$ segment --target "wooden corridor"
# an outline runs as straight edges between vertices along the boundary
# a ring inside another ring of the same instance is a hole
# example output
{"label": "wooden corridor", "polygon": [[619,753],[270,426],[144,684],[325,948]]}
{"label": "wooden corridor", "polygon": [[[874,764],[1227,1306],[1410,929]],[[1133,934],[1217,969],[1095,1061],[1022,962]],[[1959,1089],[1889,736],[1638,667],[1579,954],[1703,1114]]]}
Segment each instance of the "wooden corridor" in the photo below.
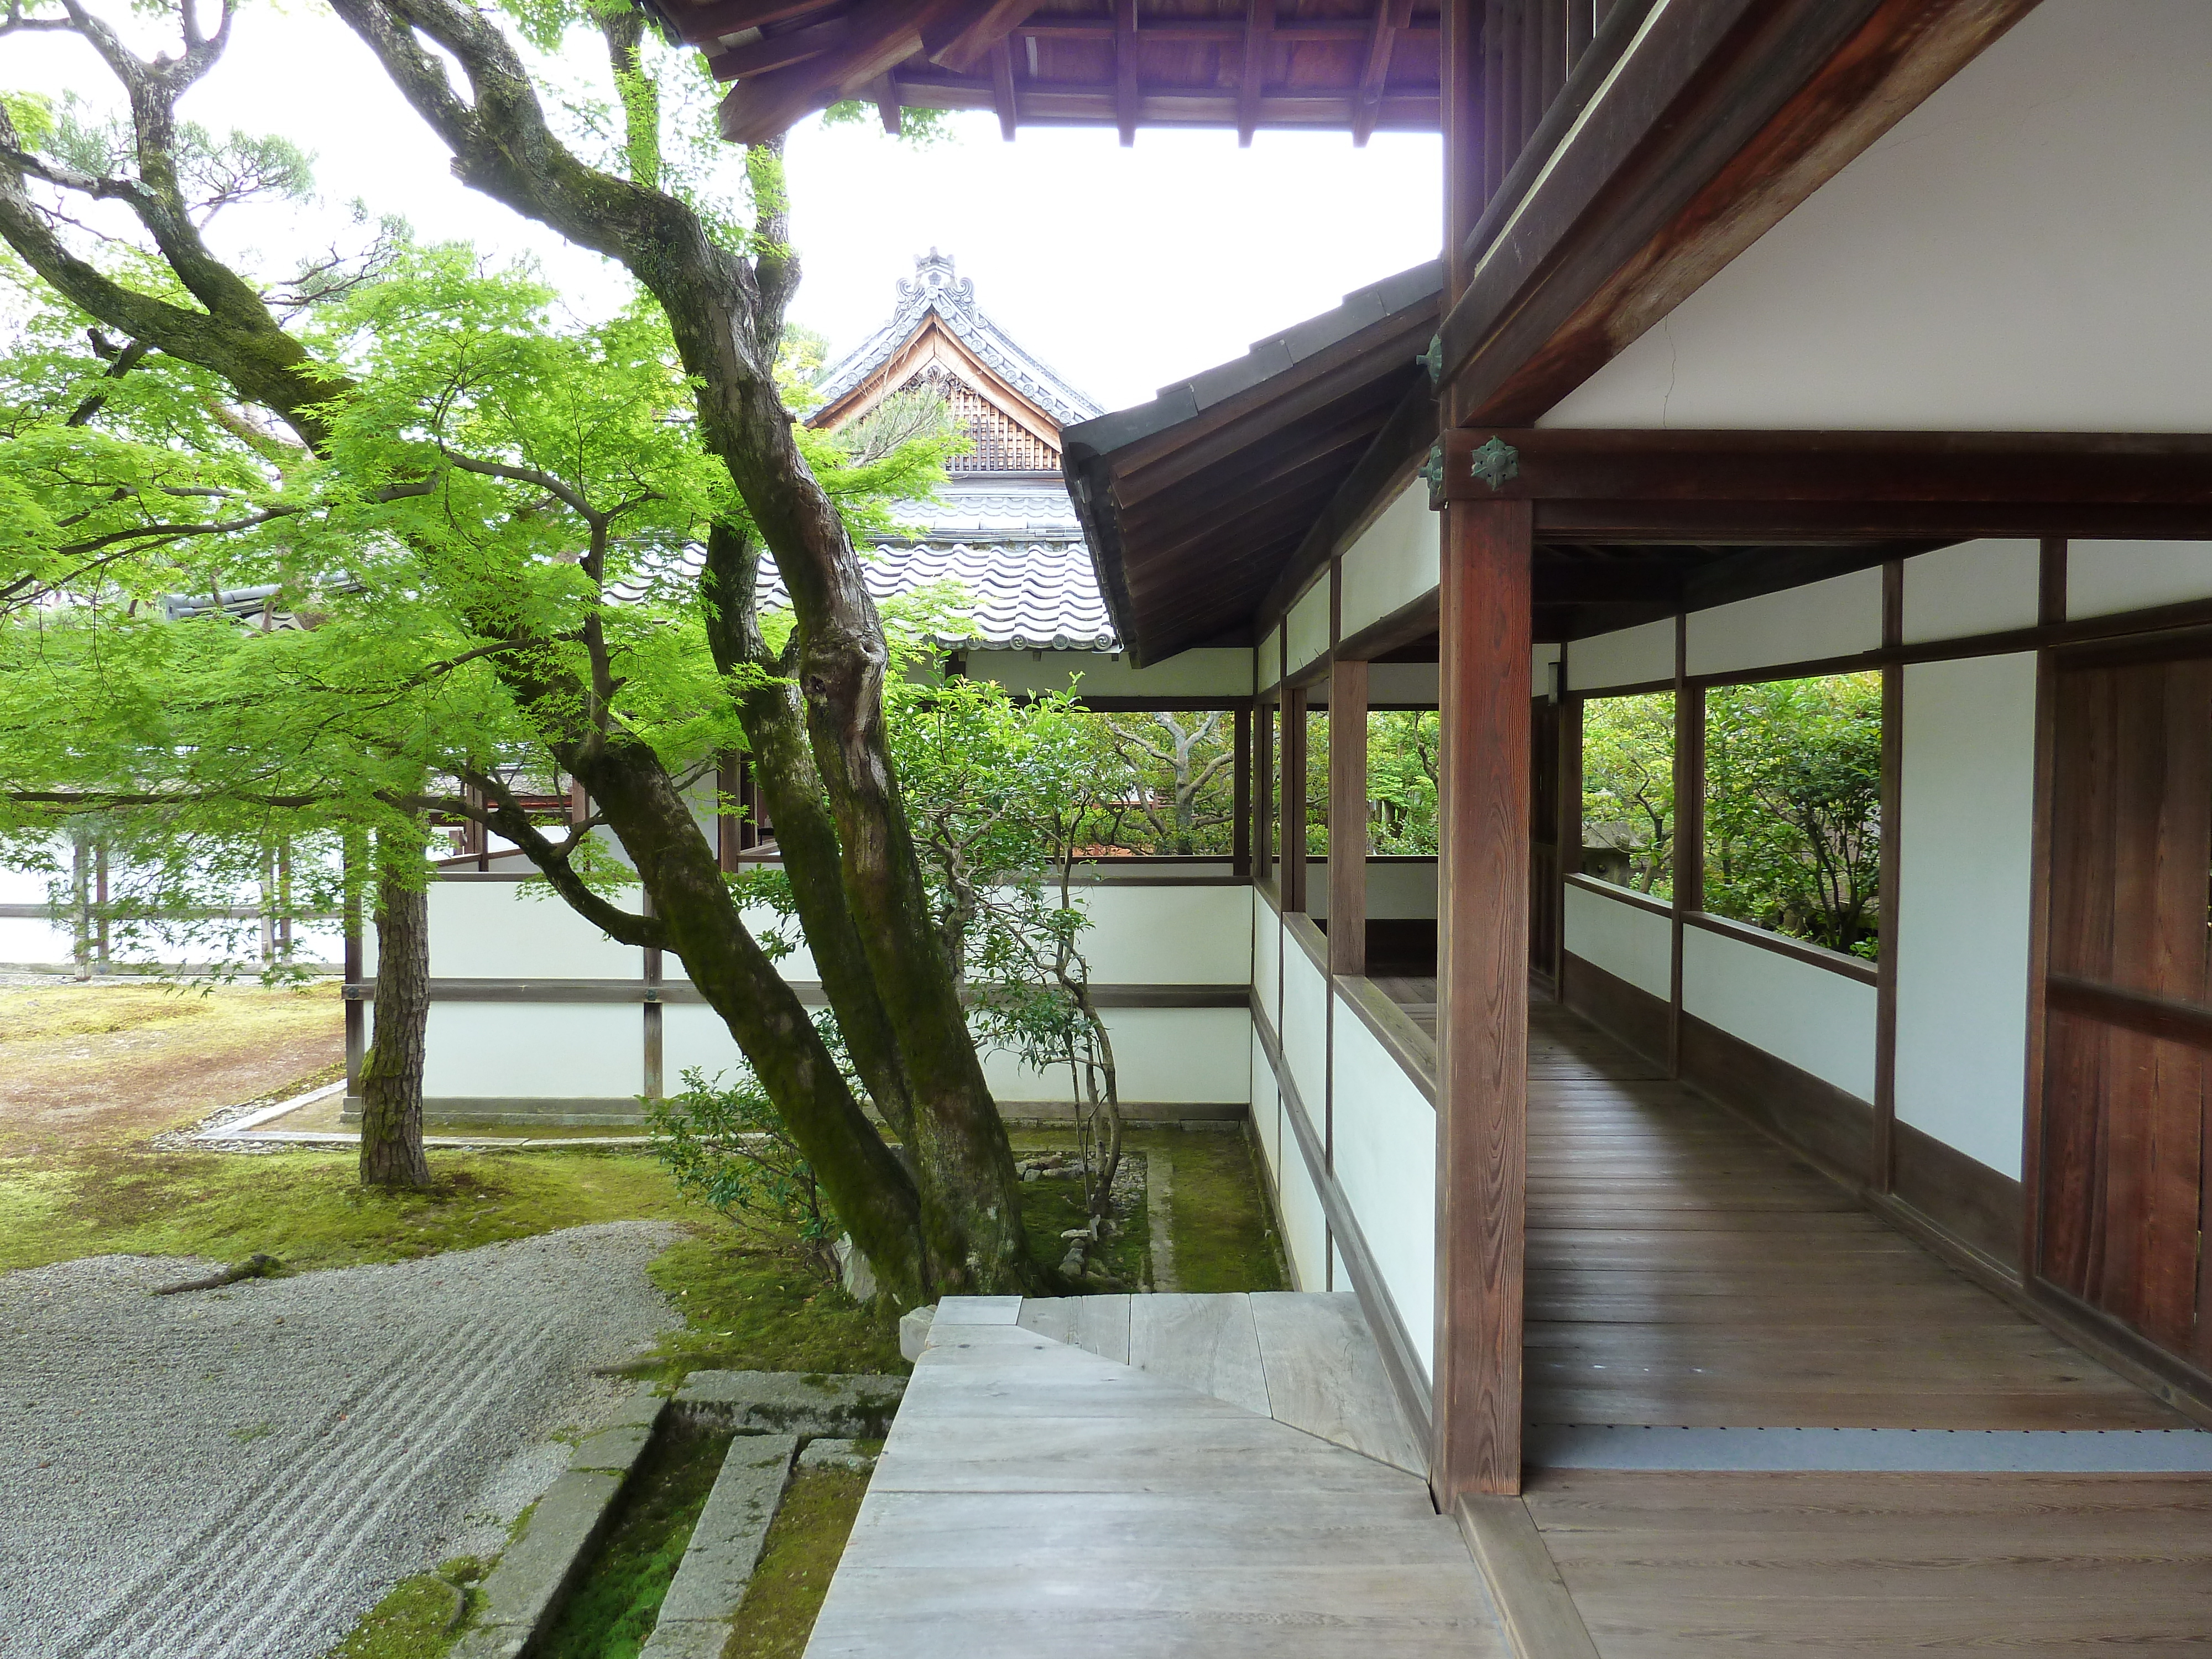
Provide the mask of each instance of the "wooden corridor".
{"label": "wooden corridor", "polygon": [[1556,1003],[1531,1003],[1526,1366],[1529,1424],[1726,1427],[1900,1428],[1931,1430],[2180,1429],[2189,1421],[1960,1274],[1869,1212],[1834,1182]]}

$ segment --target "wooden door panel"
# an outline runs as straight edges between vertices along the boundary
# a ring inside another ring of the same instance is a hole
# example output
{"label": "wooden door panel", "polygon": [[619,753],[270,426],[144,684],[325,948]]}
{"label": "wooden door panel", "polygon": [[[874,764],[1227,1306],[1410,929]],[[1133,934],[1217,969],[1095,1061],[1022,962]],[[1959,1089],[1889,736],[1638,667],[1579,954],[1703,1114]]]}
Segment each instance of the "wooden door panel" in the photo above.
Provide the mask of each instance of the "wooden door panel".
{"label": "wooden door panel", "polygon": [[2205,1212],[2208,1038],[2185,1019],[2154,1016],[2212,1006],[2207,967],[2209,890],[2212,890],[2212,659],[2065,670],[2056,678],[2050,951],[2052,1006],[2045,1026],[2041,1248],[2036,1267],[2045,1279],[2130,1324],[2171,1351],[2202,1362],[2212,1354],[2200,1241]]}

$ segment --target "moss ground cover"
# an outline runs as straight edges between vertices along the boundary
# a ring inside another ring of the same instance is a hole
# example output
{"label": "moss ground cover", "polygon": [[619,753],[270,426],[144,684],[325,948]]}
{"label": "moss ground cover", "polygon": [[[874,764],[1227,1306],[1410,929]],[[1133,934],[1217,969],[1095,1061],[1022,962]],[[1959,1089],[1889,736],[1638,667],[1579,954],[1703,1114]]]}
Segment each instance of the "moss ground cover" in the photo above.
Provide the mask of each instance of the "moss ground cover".
{"label": "moss ground cover", "polygon": [[673,1418],[666,1421],[633,1473],[611,1528],[537,1653],[540,1659],[635,1659],[651,1632],[733,1437],[731,1432]]}
{"label": "moss ground cover", "polygon": [[394,1194],[360,1188],[351,1152],[289,1153],[246,1158],[217,1153],[137,1152],[100,1147],[65,1161],[18,1159],[0,1162],[0,1271],[104,1253],[196,1255],[228,1261],[263,1250],[296,1271],[408,1259],[578,1225],[630,1218],[700,1221],[700,1212],[684,1204],[651,1158],[626,1152],[434,1151],[429,1157],[434,1185],[425,1192]]}
{"label": "moss ground cover", "polygon": [[1177,1285],[1182,1291],[1212,1293],[1288,1289],[1250,1139],[1243,1134],[1151,1130],[1134,1133],[1131,1143],[1140,1149],[1156,1147],[1166,1153],[1172,1164],[1170,1211]]}
{"label": "moss ground cover", "polygon": [[796,1475],[772,1526],[762,1560],[754,1575],[723,1659],[799,1659],[866,1492],[868,1477],[854,1470],[805,1470]]}
{"label": "moss ground cover", "polygon": [[457,1640],[456,1587],[478,1577],[478,1564],[466,1558],[444,1564],[437,1571],[403,1580],[373,1608],[343,1642],[330,1651],[325,1659],[440,1659]]}

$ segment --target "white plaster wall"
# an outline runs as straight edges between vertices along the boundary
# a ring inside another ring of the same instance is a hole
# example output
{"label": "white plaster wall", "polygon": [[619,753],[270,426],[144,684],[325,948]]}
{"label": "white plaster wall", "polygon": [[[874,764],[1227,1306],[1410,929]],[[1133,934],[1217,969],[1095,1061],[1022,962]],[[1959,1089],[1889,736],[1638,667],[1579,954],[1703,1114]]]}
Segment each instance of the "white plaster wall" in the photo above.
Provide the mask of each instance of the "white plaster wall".
{"label": "white plaster wall", "polygon": [[1328,584],[1325,578],[1311,585],[1292,605],[1286,618],[1287,646],[1287,672],[1295,673],[1330,650]]}
{"label": "white plaster wall", "polygon": [[1133,668],[1121,653],[1068,651],[971,651],[967,657],[967,672],[970,678],[994,680],[1016,695],[1075,690],[1079,695],[1127,696],[1187,696],[1201,699],[1249,696],[1253,690],[1253,653],[1242,647],[1189,650],[1143,669]]}
{"label": "white plaster wall", "polygon": [[1684,940],[1684,1008],[1686,1012],[1830,1083],[1861,1100],[1871,1103],[1875,1091],[1876,987],[1767,950],[1694,927],[1686,929]]}
{"label": "white plaster wall", "polygon": [[[641,979],[643,972],[641,951],[611,939],[540,884],[493,881],[436,881],[428,889],[430,973],[436,978],[585,979]],[[619,902],[634,908],[637,896],[634,889]]]}
{"label": "white plaster wall", "polygon": [[671,1095],[682,1091],[684,1071],[696,1067],[711,1083],[719,1074],[728,1073],[732,1079],[744,1066],[743,1057],[721,1017],[712,1007],[699,1004],[663,1004],[663,1073],[665,1091]]}
{"label": "white plaster wall", "polygon": [[1281,679],[1281,655],[1279,637],[1276,630],[1271,629],[1254,651],[1254,672],[1255,690],[1267,690]]}
{"label": "white plaster wall", "polygon": [[1255,1025],[1250,1036],[1251,1122],[1271,1187],[1279,1188],[1283,1128],[1279,1091]]}
{"label": "white plaster wall", "polygon": [[1897,1117],[2009,1176],[2021,1173],[2035,748],[2035,660],[2025,654],[1908,665],[1904,672],[1904,737],[1899,811],[1899,891],[1895,939],[1898,990],[1895,1096]]}
{"label": "white plaster wall", "polygon": [[[1411,706],[1432,708],[1439,703],[1439,669],[1436,663],[1377,663],[1369,665],[1369,702],[1371,708],[1387,706]],[[1326,708],[1328,704],[1329,679],[1323,676],[1308,688],[1309,708]]]}
{"label": "white plaster wall", "polygon": [[1672,679],[1675,665],[1674,620],[1665,619],[1573,641],[1567,653],[1569,686],[1575,691],[1591,691]]}
{"label": "white plaster wall", "polygon": [[1278,1192],[1284,1230],[1284,1244],[1297,1290],[1314,1291],[1326,1289],[1328,1241],[1326,1217],[1294,1132],[1286,1122],[1282,1133]]}
{"label": "white plaster wall", "polygon": [[1878,648],[1881,640],[1882,574],[1878,567],[1689,614],[1686,623],[1685,659],[1688,674],[1728,673],[1846,655]]}
{"label": "white plaster wall", "polygon": [[[765,943],[771,934],[780,931],[793,945],[789,953],[777,959],[775,965],[782,979],[809,983],[819,980],[818,971],[797,919],[781,919],[765,907],[755,906],[740,912],[742,920],[756,939]],[[680,959],[672,952],[663,953],[663,976],[667,981],[690,983],[688,973]],[[434,950],[434,972],[437,971]]]}
{"label": "white plaster wall", "polygon": [[1983,538],[1919,555],[1905,561],[1901,635],[1906,644],[1945,640],[2033,626],[2039,617],[2040,547],[2034,540]]}
{"label": "white plaster wall", "polygon": [[[1120,1097],[1129,1103],[1240,1103],[1249,1100],[1251,1085],[1248,1052],[1251,1030],[1249,1011],[1244,1008],[1182,1009],[1115,1008],[1104,1011],[1105,1023],[1114,1045]],[[1038,1073],[1007,1053],[986,1049],[982,1054],[985,1078],[996,1097],[1007,1101],[1068,1101],[1073,1085],[1064,1071]]]}
{"label": "white plaster wall", "polygon": [[1418,478],[1409,483],[1341,556],[1340,617],[1343,635],[1350,636],[1436,589],[1439,580],[1441,516],[1429,507],[1427,483]]}
{"label": "white plaster wall", "polygon": [[1284,946],[1284,983],[1282,1019],[1278,1033],[1291,1079],[1318,1127],[1326,1096],[1328,1054],[1328,989],[1324,977],[1296,940],[1285,940]]}
{"label": "white plaster wall", "polygon": [[1340,1006],[1336,1012],[1334,1054],[1334,1159],[1337,1180],[1427,1374],[1431,1365],[1434,1310],[1436,1112],[1354,1012]]}
{"label": "white plaster wall", "polygon": [[643,1030],[641,1005],[501,1004],[439,1001],[431,1004],[425,1038],[424,1095],[430,1097],[605,1098],[635,1097],[643,1089]]}
{"label": "white plaster wall", "polygon": [[1668,918],[1571,884],[1565,887],[1565,939],[1568,951],[1662,1000],[1672,1000],[1672,924]]}
{"label": "white plaster wall", "polygon": [[1437,916],[1437,881],[1436,860],[1431,860],[1418,863],[1370,862],[1367,867],[1367,908],[1370,919],[1431,919]]}
{"label": "white plaster wall", "polygon": [[1706,427],[2200,431],[2212,427],[2212,307],[2203,304],[2203,273],[2212,266],[2212,7],[2201,0],[2046,0],[1745,252],[1542,418],[1565,427]]}
{"label": "white plaster wall", "polygon": [[2118,613],[2212,597],[2212,541],[2140,542],[2074,540],[2068,544],[2068,615],[2070,619]]}
{"label": "white plaster wall", "polygon": [[1115,884],[1075,889],[1076,901],[1092,924],[1077,937],[1096,983],[1219,984],[1245,987],[1251,980],[1250,914],[1255,899],[1249,885],[1147,887]]}
{"label": "white plaster wall", "polygon": [[1280,919],[1273,907],[1255,895],[1254,902],[1253,958],[1254,969],[1250,982],[1269,1021],[1279,1034],[1282,1022],[1279,994],[1279,963],[1284,945]]}

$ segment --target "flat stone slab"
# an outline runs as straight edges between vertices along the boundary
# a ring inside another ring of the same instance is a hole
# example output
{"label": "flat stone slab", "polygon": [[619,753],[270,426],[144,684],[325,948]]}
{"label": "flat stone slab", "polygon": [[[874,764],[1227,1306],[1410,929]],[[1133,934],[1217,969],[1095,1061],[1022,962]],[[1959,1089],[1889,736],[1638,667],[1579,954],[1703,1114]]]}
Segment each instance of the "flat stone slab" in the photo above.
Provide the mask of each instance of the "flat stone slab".
{"label": "flat stone slab", "polygon": [[726,1642],[789,1478],[799,1444],[794,1435],[740,1437],[731,1447],[661,1607],[654,1632],[641,1651],[641,1659],[716,1659]]}
{"label": "flat stone slab", "polygon": [[585,1555],[600,1533],[623,1483],[649,1441],[666,1402],[643,1385],[629,1398],[610,1423],[572,1449],[568,1468],[536,1504],[521,1533],[501,1554],[481,1588],[481,1604],[471,1628],[453,1650],[453,1659],[518,1659],[542,1634],[575,1577]]}
{"label": "flat stone slab", "polygon": [[818,1438],[809,1443],[799,1456],[798,1466],[800,1469],[833,1468],[862,1472],[872,1470],[876,1462],[875,1456],[859,1450],[857,1442],[849,1438]]}
{"label": "flat stone slab", "polygon": [[789,1435],[802,1437],[884,1438],[906,1389],[906,1379],[897,1376],[759,1371],[693,1371],[673,1401],[678,1409],[720,1419],[741,1434]]}

